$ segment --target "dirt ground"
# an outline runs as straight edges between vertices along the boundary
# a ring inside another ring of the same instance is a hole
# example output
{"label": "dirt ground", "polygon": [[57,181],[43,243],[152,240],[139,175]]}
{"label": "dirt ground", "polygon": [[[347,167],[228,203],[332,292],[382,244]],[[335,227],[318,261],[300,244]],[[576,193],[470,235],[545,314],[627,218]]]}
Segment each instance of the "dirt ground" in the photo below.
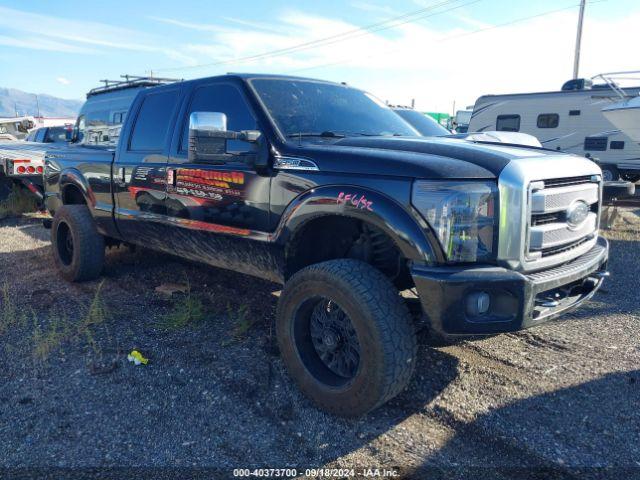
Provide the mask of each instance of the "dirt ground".
{"label": "dirt ground", "polygon": [[[614,229],[605,233],[611,242],[610,279],[593,300],[566,318],[523,332],[438,347],[422,331],[417,371],[409,388],[390,403],[359,420],[341,420],[322,413],[301,395],[284,370],[272,335],[277,286],[231,272],[200,266],[146,250],[110,249],[103,280],[81,284],[67,284],[56,274],[50,255],[49,234],[35,218],[0,220],[0,471],[26,474],[36,468],[60,468],[59,472],[86,472],[92,468],[172,468],[176,479],[199,473],[204,478],[231,477],[233,468],[297,468],[300,475],[307,467],[395,468],[403,478],[530,478],[533,471],[543,478],[640,477],[640,210],[620,210]],[[149,359],[148,365],[135,366],[126,355],[136,349]],[[189,289],[172,295],[155,291],[158,287]],[[159,470],[152,478],[169,478],[168,470]]]}

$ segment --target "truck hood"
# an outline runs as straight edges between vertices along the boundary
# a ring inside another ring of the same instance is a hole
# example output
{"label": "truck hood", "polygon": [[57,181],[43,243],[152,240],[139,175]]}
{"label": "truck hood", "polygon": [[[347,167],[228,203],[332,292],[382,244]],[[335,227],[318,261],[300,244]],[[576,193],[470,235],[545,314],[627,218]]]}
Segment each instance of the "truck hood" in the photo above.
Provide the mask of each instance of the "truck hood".
{"label": "truck hood", "polygon": [[451,138],[401,137],[350,137],[327,143],[303,143],[287,151],[286,155],[299,156],[313,160],[321,171],[396,176],[405,176],[418,178],[477,179],[490,179],[497,178],[502,170],[513,160],[536,157],[559,156],[564,155],[555,151],[534,148],[481,143]]}

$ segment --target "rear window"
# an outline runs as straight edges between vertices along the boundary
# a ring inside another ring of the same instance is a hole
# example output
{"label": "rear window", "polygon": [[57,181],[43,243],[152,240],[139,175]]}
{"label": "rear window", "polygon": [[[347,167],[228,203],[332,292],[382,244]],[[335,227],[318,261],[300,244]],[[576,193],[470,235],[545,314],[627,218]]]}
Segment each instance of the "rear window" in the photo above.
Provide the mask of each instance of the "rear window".
{"label": "rear window", "polygon": [[178,90],[169,90],[147,95],[144,99],[136,120],[129,146],[130,151],[162,151],[166,141],[172,116],[178,97]]}
{"label": "rear window", "polygon": [[75,128],[76,132],[74,136],[76,141],[85,144],[108,146],[115,146],[118,141],[121,129],[125,116],[140,88],[128,89],[90,95],[82,108]]}
{"label": "rear window", "polygon": [[518,132],[520,129],[520,115],[498,115],[496,122],[496,131],[505,131]]}

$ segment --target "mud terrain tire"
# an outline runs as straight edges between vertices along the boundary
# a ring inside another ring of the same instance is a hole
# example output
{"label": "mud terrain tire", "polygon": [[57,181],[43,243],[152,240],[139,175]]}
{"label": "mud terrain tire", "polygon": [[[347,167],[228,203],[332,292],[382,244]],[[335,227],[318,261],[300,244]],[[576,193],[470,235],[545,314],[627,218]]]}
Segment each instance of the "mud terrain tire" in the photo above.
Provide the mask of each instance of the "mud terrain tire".
{"label": "mud terrain tire", "polygon": [[72,282],[80,282],[95,279],[101,274],[104,263],[105,248],[104,237],[98,233],[93,219],[87,205],[63,205],[54,215],[51,231],[52,251],[57,268],[65,279]]}
{"label": "mud terrain tire", "polygon": [[[278,304],[276,332],[282,358],[290,374],[305,394],[324,410],[340,416],[353,417],[362,415],[380,406],[401,392],[410,381],[416,362],[417,343],[414,328],[409,311],[393,285],[383,274],[371,266],[358,260],[340,259],[312,265],[297,272],[285,285]],[[355,330],[359,351],[359,358],[352,378],[337,376],[321,357],[322,351],[316,347],[318,334],[313,340],[313,316],[319,301],[328,302],[321,307],[321,315],[324,315],[324,305],[334,305],[333,309],[341,309]]]}

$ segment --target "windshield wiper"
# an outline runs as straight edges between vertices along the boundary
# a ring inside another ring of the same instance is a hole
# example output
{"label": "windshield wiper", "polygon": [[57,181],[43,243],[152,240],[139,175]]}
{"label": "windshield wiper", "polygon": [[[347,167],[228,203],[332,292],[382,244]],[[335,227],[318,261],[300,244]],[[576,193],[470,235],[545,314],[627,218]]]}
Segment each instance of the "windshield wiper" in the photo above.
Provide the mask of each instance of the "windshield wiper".
{"label": "windshield wiper", "polygon": [[368,137],[374,137],[381,136],[385,137],[392,136],[405,136],[398,133],[392,133],[378,134],[374,133],[358,132],[344,132],[324,131],[322,132],[306,132],[292,133],[287,135],[288,138],[300,138],[309,137],[332,138],[340,139],[342,138],[359,136]]}
{"label": "windshield wiper", "polygon": [[288,134],[287,137],[292,138],[317,137],[328,138],[344,138],[345,135],[338,133],[330,131],[324,131],[322,132],[303,132]]}

